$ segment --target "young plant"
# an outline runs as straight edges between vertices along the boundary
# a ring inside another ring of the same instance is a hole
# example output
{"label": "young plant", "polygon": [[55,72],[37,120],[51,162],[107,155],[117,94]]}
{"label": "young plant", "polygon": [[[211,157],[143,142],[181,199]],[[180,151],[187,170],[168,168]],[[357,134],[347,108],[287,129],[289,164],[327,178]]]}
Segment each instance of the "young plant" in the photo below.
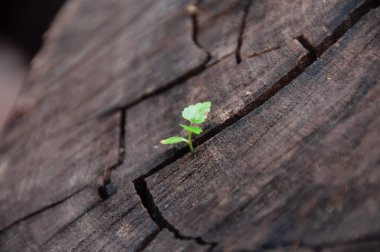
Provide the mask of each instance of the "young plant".
{"label": "young plant", "polygon": [[182,117],[189,121],[190,125],[179,124],[183,129],[189,133],[187,139],[179,136],[170,137],[164,140],[160,141],[161,144],[173,144],[181,142],[186,142],[189,147],[191,152],[193,152],[192,138],[192,134],[200,134],[203,130],[197,125],[204,123],[207,117],[207,115],[211,109],[211,102],[207,101],[207,102],[198,103],[187,107],[182,111]]}

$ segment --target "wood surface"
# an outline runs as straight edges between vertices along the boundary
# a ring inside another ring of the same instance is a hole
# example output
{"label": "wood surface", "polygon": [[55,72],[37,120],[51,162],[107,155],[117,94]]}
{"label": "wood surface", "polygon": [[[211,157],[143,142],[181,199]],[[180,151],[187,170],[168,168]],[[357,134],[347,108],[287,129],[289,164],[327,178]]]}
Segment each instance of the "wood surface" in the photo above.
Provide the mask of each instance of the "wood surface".
{"label": "wood surface", "polygon": [[[176,155],[180,147],[170,147],[159,144],[159,141],[173,135],[184,134],[178,124],[186,122],[181,117],[181,111],[186,105],[202,101],[210,100],[213,106],[211,114],[205,127],[205,133],[214,131],[219,128],[235,117],[244,113],[257,104],[282,84],[290,71],[296,71],[306,65],[308,53],[297,40],[293,40],[288,45],[264,55],[250,59],[236,66],[235,56],[233,55],[210,67],[205,71],[184,83],[161,94],[146,100],[133,107],[126,112],[125,140],[126,146],[124,164],[113,173],[115,181],[126,176],[134,179],[144,174],[157,165]],[[178,145],[187,148],[185,145]]]}
{"label": "wood surface", "polygon": [[[175,162],[147,178],[147,183],[157,206],[166,220],[172,223],[186,235],[199,236],[210,242],[219,242],[221,247],[229,249],[245,249],[295,243],[311,246],[369,236],[380,229],[378,215],[380,211],[379,190],[380,171],[378,165],[380,160],[379,135],[380,88],[377,84],[377,73],[380,61],[373,56],[379,54],[379,48],[375,40],[379,34],[379,24],[378,11],[369,14],[365,22],[361,22],[331,48],[313,65],[259,108],[202,145],[194,152]],[[356,71],[348,72],[354,65]]]}
{"label": "wood surface", "polygon": [[[320,251],[379,251],[380,218],[380,90],[378,74],[380,70],[380,11],[377,0],[280,1],[224,1],[208,0],[192,1],[114,0],[108,1],[68,0],[46,34],[44,47],[34,60],[28,78],[0,140],[0,251]],[[158,141],[172,135],[184,135],[178,124],[183,122],[179,113],[186,105],[207,100],[212,101],[212,110],[204,127],[204,133],[195,139],[195,153],[190,153],[186,145],[162,146]]]}

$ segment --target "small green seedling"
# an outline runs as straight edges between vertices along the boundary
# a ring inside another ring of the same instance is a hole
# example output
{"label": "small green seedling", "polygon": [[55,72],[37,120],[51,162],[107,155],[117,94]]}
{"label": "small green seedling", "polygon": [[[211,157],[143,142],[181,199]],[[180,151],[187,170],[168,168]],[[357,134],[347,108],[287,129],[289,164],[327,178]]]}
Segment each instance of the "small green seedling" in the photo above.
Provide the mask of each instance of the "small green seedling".
{"label": "small green seedling", "polygon": [[161,144],[172,144],[182,142],[186,142],[189,147],[191,152],[193,152],[192,138],[192,134],[200,134],[203,130],[198,125],[204,123],[207,117],[207,115],[211,109],[211,102],[207,101],[207,102],[198,103],[187,107],[182,111],[182,117],[190,122],[190,125],[179,124],[183,129],[188,132],[188,138],[186,139],[182,137],[176,136],[170,137],[164,140],[160,141]]}

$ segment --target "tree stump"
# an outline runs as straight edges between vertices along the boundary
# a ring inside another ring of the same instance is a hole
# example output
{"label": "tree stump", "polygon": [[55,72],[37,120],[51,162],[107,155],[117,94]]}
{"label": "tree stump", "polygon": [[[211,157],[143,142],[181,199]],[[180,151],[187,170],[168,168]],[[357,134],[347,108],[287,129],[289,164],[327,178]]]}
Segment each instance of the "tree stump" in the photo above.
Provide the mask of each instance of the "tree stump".
{"label": "tree stump", "polygon": [[[123,0],[68,0],[46,35],[44,47],[34,59],[27,83],[21,93],[0,140],[0,251],[335,251],[380,251],[380,85],[378,75],[380,68],[380,2],[373,0],[282,1],[224,0],[182,1]],[[195,151],[191,154],[185,145],[171,147],[160,145],[159,140],[179,133],[180,111],[187,105],[206,100],[212,101],[212,109],[203,133],[195,139]]]}

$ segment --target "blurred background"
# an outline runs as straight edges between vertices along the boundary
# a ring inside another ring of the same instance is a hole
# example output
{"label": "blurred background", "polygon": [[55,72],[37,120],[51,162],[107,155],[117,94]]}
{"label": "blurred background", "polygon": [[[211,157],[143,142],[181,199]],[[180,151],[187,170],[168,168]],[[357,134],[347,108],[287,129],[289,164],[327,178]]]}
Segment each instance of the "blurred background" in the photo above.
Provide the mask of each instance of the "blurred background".
{"label": "blurred background", "polygon": [[28,71],[30,62],[42,46],[43,42],[43,35],[59,10],[66,0],[1,0],[0,3],[0,133],[5,123],[6,119],[21,88]]}

